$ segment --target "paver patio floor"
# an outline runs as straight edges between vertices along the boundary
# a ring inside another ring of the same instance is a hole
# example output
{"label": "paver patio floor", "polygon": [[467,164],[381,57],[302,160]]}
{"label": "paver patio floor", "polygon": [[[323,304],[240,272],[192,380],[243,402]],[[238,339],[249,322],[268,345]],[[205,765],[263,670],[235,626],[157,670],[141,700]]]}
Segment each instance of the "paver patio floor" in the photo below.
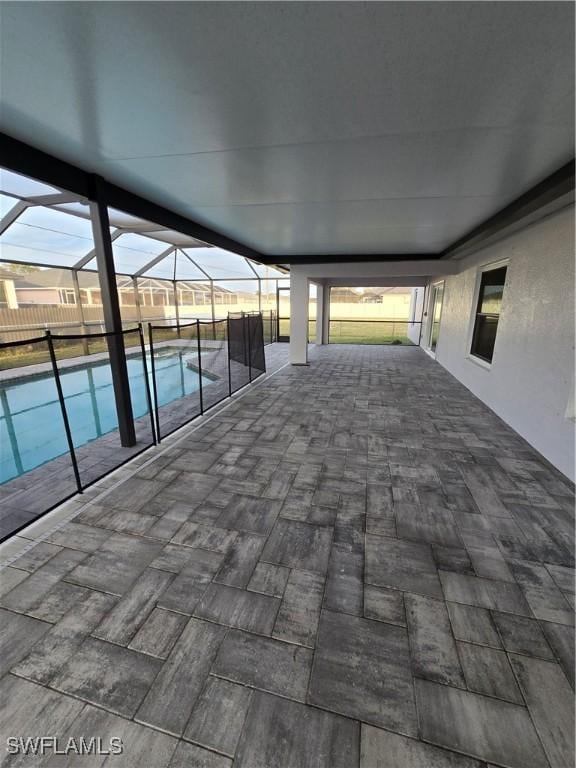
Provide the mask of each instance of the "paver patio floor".
{"label": "paver patio floor", "polygon": [[0,572],[2,736],[59,736],[62,748],[70,737],[122,738],[123,755],[3,755],[3,765],[130,766],[141,768],[374,768],[568,768],[573,765],[574,611],[574,487],[456,380],[418,348],[335,346],[312,349],[310,367],[285,367],[257,385],[161,453],[136,459],[136,472],[122,484],[105,490],[71,520]]}

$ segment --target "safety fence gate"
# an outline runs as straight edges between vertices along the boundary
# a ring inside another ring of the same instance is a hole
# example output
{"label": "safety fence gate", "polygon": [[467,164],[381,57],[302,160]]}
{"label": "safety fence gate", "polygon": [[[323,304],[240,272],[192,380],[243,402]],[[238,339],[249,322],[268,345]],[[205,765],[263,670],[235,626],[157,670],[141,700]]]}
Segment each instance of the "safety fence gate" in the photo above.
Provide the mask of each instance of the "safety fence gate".
{"label": "safety fence gate", "polygon": [[159,326],[150,323],[148,327],[156,433],[158,441],[182,426],[253,381],[265,371],[263,320],[261,313],[238,313],[229,315],[227,319],[215,321],[200,320],[190,323]]}
{"label": "safety fence gate", "polygon": [[142,326],[115,333],[55,335],[47,331],[45,336],[0,344],[0,540],[5,539],[187,423],[265,373],[263,316],[259,313],[239,313],[217,321],[198,320],[172,325],[148,325],[146,334]]}

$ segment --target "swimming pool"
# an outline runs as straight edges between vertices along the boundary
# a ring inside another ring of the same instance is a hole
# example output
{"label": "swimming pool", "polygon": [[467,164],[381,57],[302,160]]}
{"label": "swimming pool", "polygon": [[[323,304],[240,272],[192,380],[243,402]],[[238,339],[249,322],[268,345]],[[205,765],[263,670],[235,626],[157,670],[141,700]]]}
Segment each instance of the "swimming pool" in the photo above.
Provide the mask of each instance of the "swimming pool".
{"label": "swimming pool", "polygon": [[[0,484],[13,479],[67,452],[68,448],[55,382],[51,373],[47,373],[0,382]],[[74,446],[79,447],[117,429],[118,425],[112,382],[111,368],[107,360],[62,369],[60,375]],[[158,404],[162,406],[198,391],[201,379],[197,371],[187,366],[186,353],[171,351],[155,357],[155,364]],[[134,418],[145,416],[148,411],[142,356],[127,357],[127,363]],[[202,376],[202,387],[212,385],[214,379]],[[150,377],[150,359],[146,360]]]}

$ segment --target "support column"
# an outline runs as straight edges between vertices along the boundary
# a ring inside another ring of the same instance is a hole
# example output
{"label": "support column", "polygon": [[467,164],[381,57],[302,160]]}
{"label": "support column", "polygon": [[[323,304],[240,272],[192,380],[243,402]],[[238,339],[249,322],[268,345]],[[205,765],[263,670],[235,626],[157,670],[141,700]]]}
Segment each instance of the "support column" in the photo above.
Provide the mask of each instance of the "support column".
{"label": "support column", "polygon": [[[101,292],[104,320],[106,332],[117,333],[122,330],[122,325],[117,288],[114,262],[107,207],[102,199],[90,202],[90,208],[92,227]],[[121,445],[126,448],[135,445],[136,440],[128,374],[123,338],[119,336],[112,336],[107,338]]]}
{"label": "support column", "polygon": [[330,300],[331,294],[329,285],[323,285],[323,316],[322,321],[323,331],[322,329],[323,337],[323,344],[329,344],[330,316]]}
{"label": "support column", "polygon": [[321,283],[316,283],[316,332],[315,341],[316,345],[322,345],[325,343],[324,324],[325,300],[325,295],[326,287]]}
{"label": "support column", "polygon": [[142,324],[142,313],[141,308],[139,291],[138,284],[138,278],[133,276],[132,280],[133,290],[136,310],[138,322]]}
{"label": "support column", "polygon": [[[86,335],[87,331],[87,327],[84,314],[79,283],[77,270],[74,269],[71,271],[72,275],[72,281],[75,299],[83,335]],[[85,356],[89,354],[89,345],[87,340],[83,338],[82,344]]]}
{"label": "support column", "polygon": [[180,323],[179,305],[178,300],[178,296],[177,283],[175,279],[173,282],[173,298],[175,306],[175,314],[176,324],[179,325]]}
{"label": "support column", "polygon": [[308,340],[309,284],[307,276],[297,267],[293,267],[291,272],[290,291],[290,361],[292,365],[308,365],[308,360],[307,354]]}
{"label": "support column", "polygon": [[215,304],[214,283],[212,279],[210,281],[211,307],[211,313],[212,321],[214,324],[215,320]]}

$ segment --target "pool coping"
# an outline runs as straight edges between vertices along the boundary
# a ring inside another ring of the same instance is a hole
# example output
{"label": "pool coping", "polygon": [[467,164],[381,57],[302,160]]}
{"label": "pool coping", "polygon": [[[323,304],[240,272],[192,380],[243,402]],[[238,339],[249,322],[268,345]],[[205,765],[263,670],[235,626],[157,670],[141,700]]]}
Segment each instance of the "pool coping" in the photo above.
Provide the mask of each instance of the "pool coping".
{"label": "pool coping", "polygon": [[[46,362],[2,370],[0,370],[0,383],[21,379],[30,379],[35,377],[39,377],[53,370],[51,362]],[[95,364],[109,359],[109,352],[99,352],[93,354],[85,355],[78,357],[57,359],[58,370],[81,368],[89,361]],[[154,344],[154,348],[162,348],[168,346],[188,345],[190,343],[186,340],[174,339],[176,340],[162,341]],[[142,352],[138,345],[138,351],[130,352],[126,352],[126,358],[141,356]],[[207,346],[212,340],[202,340],[202,346]],[[146,351],[149,352],[149,344],[145,344]],[[22,371],[26,372],[24,375]]]}

